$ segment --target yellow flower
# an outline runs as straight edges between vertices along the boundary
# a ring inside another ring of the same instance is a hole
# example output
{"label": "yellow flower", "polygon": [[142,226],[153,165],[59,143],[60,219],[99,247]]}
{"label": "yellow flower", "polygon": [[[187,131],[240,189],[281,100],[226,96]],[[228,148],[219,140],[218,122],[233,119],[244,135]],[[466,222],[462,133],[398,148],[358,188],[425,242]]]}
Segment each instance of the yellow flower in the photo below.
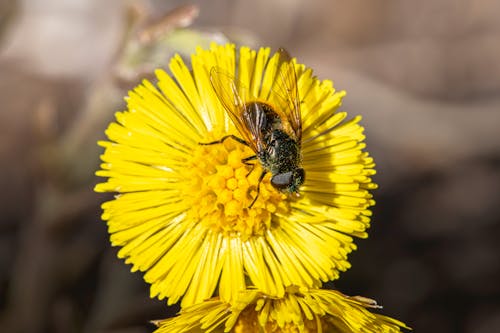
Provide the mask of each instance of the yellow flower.
{"label": "yellow flower", "polygon": [[408,328],[404,323],[392,318],[370,312],[365,308],[380,308],[374,300],[361,297],[349,297],[337,291],[331,290],[314,289],[294,292],[288,292],[281,298],[270,297],[254,290],[247,290],[240,293],[240,298],[233,305],[218,299],[211,299],[201,303],[184,308],[177,317],[156,321],[158,328],[154,333],[170,333],[210,332],[217,333],[223,332],[246,333],[264,332],[281,333],[344,332],[400,332],[400,328]]}
{"label": "yellow flower", "polygon": [[106,132],[110,141],[99,142],[105,149],[100,170],[96,174],[109,179],[94,188],[99,192],[118,192],[117,198],[103,204],[103,219],[107,221],[112,245],[121,247],[118,255],[132,265],[132,271],[145,271],[144,279],[151,284],[151,297],[168,298],[168,304],[174,304],[182,297],[182,306],[198,303],[217,293],[224,300],[234,299],[238,292],[252,285],[270,295],[282,297],[287,286],[319,287],[322,282],[338,278],[339,272],[351,267],[346,257],[355,247],[353,237],[365,237],[371,214],[369,208],[374,202],[369,191],[377,186],[369,179],[374,173],[374,162],[365,151],[363,128],[358,124],[360,117],[345,121],[346,113],[337,110],[345,93],[335,91],[330,81],[319,81],[305,65],[295,63],[303,124],[302,149],[302,165],[307,175],[299,199],[279,192],[270,183],[269,173],[262,181],[259,194],[253,206],[248,208],[255,197],[262,168],[258,162],[253,169],[241,161],[255,154],[250,148],[234,140],[226,140],[223,144],[201,145],[229,134],[239,135],[210,83],[210,70],[215,67],[231,75],[237,73],[238,80],[259,100],[267,102],[269,91],[274,88],[279,57],[266,48],[255,51],[243,46],[237,53],[233,44],[221,46],[213,44],[209,50],[198,49],[191,59],[191,71],[177,55],[170,62],[171,76],[161,69],[156,71],[157,81],[156,86],[146,80],[128,94],[128,110],[116,114],[116,122],[110,124]]}

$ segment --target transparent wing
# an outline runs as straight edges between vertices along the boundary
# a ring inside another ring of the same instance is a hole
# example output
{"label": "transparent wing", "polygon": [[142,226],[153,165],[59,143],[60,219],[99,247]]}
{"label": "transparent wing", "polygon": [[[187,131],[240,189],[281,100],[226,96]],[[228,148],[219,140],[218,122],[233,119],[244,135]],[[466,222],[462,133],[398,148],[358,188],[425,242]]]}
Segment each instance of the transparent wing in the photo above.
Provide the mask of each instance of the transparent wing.
{"label": "transparent wing", "polygon": [[242,137],[254,151],[256,153],[263,149],[263,144],[261,129],[261,123],[266,120],[261,119],[260,115],[253,113],[247,111],[247,104],[249,97],[248,89],[244,87],[232,76],[215,67],[211,69],[210,78],[212,85],[219,99]]}
{"label": "transparent wing", "polygon": [[283,105],[280,111],[283,113],[293,132],[291,133],[299,145],[301,144],[302,130],[302,124],[300,106],[300,102],[297,83],[297,77],[294,63],[288,52],[281,47],[277,52],[279,56],[278,66],[278,71],[274,88],[273,90],[279,97],[283,101]]}

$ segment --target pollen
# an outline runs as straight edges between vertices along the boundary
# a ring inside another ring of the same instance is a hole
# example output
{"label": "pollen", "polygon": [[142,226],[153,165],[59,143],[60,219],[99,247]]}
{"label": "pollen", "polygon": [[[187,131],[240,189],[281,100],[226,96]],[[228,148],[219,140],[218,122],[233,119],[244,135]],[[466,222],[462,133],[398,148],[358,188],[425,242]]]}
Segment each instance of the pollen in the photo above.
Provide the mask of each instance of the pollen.
{"label": "pollen", "polygon": [[[279,222],[273,220],[278,212],[286,214],[290,208],[286,195],[273,188],[270,182],[271,174],[267,173],[260,185],[260,190],[258,194],[259,178],[263,170],[257,159],[253,160],[251,166],[249,163],[245,164],[242,160],[256,154],[251,149],[242,144],[231,139],[227,139],[222,143],[216,143],[209,145],[197,145],[192,153],[192,158],[184,172],[185,180],[183,190],[183,198],[189,202],[188,220],[201,223],[215,232],[224,234],[230,237],[239,237],[244,240],[254,236],[261,236],[267,230]],[[214,135],[210,135],[209,139],[218,140]],[[257,195],[257,198],[253,206],[249,207]]]}

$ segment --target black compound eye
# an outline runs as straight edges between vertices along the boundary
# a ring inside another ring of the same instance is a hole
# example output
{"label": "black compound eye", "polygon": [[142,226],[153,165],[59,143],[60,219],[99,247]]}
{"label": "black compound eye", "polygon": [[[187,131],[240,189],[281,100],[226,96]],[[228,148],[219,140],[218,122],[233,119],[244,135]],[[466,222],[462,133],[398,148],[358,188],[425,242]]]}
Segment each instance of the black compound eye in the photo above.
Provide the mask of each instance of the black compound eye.
{"label": "black compound eye", "polygon": [[271,183],[275,188],[280,189],[284,189],[288,188],[291,183],[292,185],[293,171],[283,173],[274,175],[271,179]]}

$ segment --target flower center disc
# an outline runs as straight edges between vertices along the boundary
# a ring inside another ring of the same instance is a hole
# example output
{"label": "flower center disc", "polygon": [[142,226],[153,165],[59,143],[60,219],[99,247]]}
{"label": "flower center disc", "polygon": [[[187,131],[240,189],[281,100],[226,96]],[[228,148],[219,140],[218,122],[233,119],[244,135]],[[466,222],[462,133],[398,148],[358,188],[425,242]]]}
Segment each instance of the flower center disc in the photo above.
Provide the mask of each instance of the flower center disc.
{"label": "flower center disc", "polygon": [[[197,145],[192,154],[192,159],[188,164],[185,177],[186,185],[183,190],[184,198],[190,202],[188,217],[194,221],[202,223],[217,232],[221,232],[228,236],[236,236],[246,239],[252,236],[261,235],[275,223],[273,216],[277,213],[283,214],[290,210],[285,194],[281,193],[270,185],[270,174],[266,175],[260,185],[260,192],[252,208],[248,208],[257,195],[258,182],[263,169],[257,159],[251,161],[254,165],[246,165],[241,159],[256,155],[250,148],[228,137],[224,142],[210,145]],[[208,142],[220,139],[210,135]]]}

